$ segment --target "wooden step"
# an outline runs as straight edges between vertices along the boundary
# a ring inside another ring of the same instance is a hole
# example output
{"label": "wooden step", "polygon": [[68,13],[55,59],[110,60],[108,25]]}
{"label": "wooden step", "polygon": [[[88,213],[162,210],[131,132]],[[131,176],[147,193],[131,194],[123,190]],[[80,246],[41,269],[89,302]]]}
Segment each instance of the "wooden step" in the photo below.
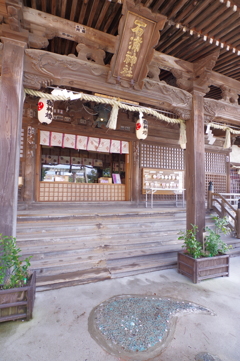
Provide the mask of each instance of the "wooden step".
{"label": "wooden step", "polygon": [[[37,290],[45,290],[103,280],[176,267],[177,259],[177,253],[182,247],[182,241],[178,240],[180,230],[185,230],[186,224],[185,213],[177,211],[168,213],[156,212],[139,214],[135,213],[117,214],[118,210],[113,214],[89,215],[83,216],[73,215],[41,217],[36,215],[18,218],[17,231],[17,244],[21,248],[23,257],[32,255],[31,266],[37,272]],[[231,255],[240,251],[240,244],[235,238]],[[211,226],[211,218],[206,218],[206,223]]]}

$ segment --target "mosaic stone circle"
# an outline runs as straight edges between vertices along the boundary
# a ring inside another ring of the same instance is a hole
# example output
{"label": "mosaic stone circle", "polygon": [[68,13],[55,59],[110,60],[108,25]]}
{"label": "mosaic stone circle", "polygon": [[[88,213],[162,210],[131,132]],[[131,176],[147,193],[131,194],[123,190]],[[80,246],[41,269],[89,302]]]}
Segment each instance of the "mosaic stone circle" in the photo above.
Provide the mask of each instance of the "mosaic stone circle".
{"label": "mosaic stone circle", "polygon": [[[90,323],[92,321],[95,332],[90,332],[95,340],[103,347],[101,340],[105,340],[106,349],[117,355],[121,350],[130,355],[137,352],[139,354],[148,352],[150,349],[163,346],[167,340],[168,336],[174,327],[173,317],[183,312],[191,313],[192,312],[198,312],[211,313],[208,309],[202,306],[194,304],[190,302],[175,300],[171,298],[166,298],[132,295],[126,295],[122,296],[115,296],[97,306],[92,312],[89,319]],[[117,352],[113,352],[116,348]]]}

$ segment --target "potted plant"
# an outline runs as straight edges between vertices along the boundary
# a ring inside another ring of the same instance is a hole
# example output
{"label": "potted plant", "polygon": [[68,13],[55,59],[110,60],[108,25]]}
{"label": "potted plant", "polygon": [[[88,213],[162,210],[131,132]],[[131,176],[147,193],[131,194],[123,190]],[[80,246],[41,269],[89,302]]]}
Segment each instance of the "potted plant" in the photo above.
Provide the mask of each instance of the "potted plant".
{"label": "potted plant", "polygon": [[35,296],[36,282],[36,272],[31,273],[29,272],[30,260],[31,256],[21,261],[20,249],[16,246],[16,239],[13,237],[4,236],[0,233],[0,322],[22,319],[28,320],[32,318],[32,314]]}
{"label": "potted plant", "polygon": [[203,280],[223,276],[229,276],[229,255],[224,253],[232,246],[227,246],[221,239],[220,233],[228,234],[230,230],[227,226],[227,222],[226,218],[213,217],[215,224],[215,231],[206,226],[207,233],[202,245],[196,238],[198,228],[196,225],[192,225],[192,229],[188,230],[185,232],[180,232],[179,240],[184,240],[183,248],[186,250],[178,252],[178,272],[190,278],[195,284]]}

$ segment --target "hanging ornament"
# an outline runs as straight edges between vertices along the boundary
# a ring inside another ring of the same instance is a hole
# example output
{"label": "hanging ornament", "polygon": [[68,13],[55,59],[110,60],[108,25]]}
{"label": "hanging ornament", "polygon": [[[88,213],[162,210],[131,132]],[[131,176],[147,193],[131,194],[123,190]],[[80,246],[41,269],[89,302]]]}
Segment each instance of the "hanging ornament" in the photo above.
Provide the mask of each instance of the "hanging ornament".
{"label": "hanging ornament", "polygon": [[180,146],[182,149],[186,149],[186,145],[187,141],[186,136],[186,125],[184,121],[181,121],[180,124],[180,131],[179,142]]}
{"label": "hanging ornament", "polygon": [[216,139],[213,135],[212,130],[210,128],[211,124],[210,122],[207,126],[206,131],[208,141],[210,145],[213,145],[216,140]]}
{"label": "hanging ornament", "polygon": [[52,122],[53,116],[53,106],[54,102],[51,100],[46,99],[44,98],[40,98],[38,104],[38,120],[42,123],[50,124]]}
{"label": "hanging ornament", "polygon": [[230,148],[231,146],[231,137],[230,128],[227,128],[226,131],[225,144],[224,142],[223,148],[226,149]]}
{"label": "hanging ornament", "polygon": [[136,136],[139,140],[143,140],[147,138],[148,134],[148,121],[145,119],[143,119],[143,113],[141,112],[139,112],[139,118],[136,123]]}
{"label": "hanging ornament", "polygon": [[117,103],[115,103],[112,108],[112,110],[110,116],[110,117],[106,126],[107,128],[111,129],[116,130],[117,125],[117,121],[118,117],[119,108]]}

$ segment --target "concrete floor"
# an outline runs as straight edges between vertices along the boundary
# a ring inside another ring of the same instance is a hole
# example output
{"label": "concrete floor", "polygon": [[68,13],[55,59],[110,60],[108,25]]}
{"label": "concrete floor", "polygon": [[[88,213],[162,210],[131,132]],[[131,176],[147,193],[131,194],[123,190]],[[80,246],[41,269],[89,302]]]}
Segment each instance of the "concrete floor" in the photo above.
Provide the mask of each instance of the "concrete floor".
{"label": "concrete floor", "polygon": [[0,361],[116,361],[123,360],[107,353],[92,339],[88,331],[88,317],[92,309],[97,305],[115,295],[126,294],[140,294],[166,296],[197,303],[210,309],[216,314],[215,316],[199,313],[184,314],[178,317],[176,329],[173,338],[168,345],[154,361],[193,361],[198,353],[205,352],[219,357],[221,361],[240,361],[240,257],[230,259],[230,277],[221,278],[204,281],[199,284],[195,285],[185,277],[177,273],[175,269],[168,270],[90,284],[37,293],[33,318],[30,322],[17,321],[0,324]]}

